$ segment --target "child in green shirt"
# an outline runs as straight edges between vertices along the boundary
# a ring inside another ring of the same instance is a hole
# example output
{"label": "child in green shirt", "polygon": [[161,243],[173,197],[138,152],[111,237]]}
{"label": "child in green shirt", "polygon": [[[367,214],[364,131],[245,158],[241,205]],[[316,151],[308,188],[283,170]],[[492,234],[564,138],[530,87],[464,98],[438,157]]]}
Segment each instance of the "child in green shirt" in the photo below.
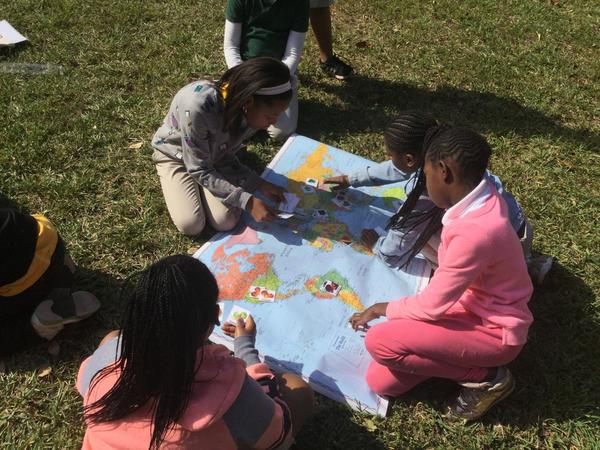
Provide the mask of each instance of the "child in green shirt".
{"label": "child in green shirt", "polygon": [[279,118],[275,124],[268,128],[269,136],[279,140],[284,140],[296,130],[298,116],[297,83],[295,72],[300,60],[308,27],[309,7],[309,0],[228,0],[226,11],[226,18],[224,40],[224,52],[228,69],[236,66],[242,62],[260,56],[269,56],[280,60],[289,68],[292,80],[293,94],[289,107]]}

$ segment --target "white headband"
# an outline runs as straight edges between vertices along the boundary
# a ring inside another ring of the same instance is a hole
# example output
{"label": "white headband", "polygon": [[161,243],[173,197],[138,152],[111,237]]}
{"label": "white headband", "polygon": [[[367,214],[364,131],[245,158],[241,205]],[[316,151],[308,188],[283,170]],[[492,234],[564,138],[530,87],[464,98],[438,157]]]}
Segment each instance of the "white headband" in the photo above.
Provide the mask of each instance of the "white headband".
{"label": "white headband", "polygon": [[256,91],[255,94],[260,95],[266,95],[268,96],[273,95],[277,95],[288,91],[291,90],[291,83],[288,81],[284,83],[276,86],[270,87],[262,88]]}

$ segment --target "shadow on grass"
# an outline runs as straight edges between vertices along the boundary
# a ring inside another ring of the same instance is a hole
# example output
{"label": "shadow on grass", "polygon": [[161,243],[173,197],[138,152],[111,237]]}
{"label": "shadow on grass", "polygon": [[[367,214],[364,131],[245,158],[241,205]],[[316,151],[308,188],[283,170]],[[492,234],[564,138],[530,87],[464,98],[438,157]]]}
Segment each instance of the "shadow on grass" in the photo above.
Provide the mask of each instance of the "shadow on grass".
{"label": "shadow on grass", "polygon": [[373,130],[382,132],[394,115],[403,110],[413,109],[425,112],[440,120],[471,127],[480,132],[501,134],[515,133],[524,137],[545,136],[566,140],[574,144],[586,147],[589,151],[597,153],[600,145],[600,136],[584,128],[570,128],[532,108],[521,105],[513,99],[500,97],[492,93],[469,91],[447,86],[431,91],[401,83],[382,80],[356,75],[344,83],[319,82],[308,77],[301,77],[303,88],[327,93],[335,96],[344,103],[343,107],[325,104],[317,100],[301,100],[298,133],[313,137],[320,141],[323,137],[339,139],[350,134]]}
{"label": "shadow on grass", "polygon": [[65,326],[52,342],[59,344],[59,354],[51,355],[48,351],[49,343],[45,341],[37,345],[32,346],[10,357],[6,361],[8,372],[31,372],[45,365],[63,365],[67,363],[78,364],[93,352],[101,340],[110,330],[118,328],[117,321],[121,315],[122,307],[120,296],[122,283],[113,277],[101,272],[78,267],[75,276],[73,290],[86,290],[94,293],[101,303],[101,308],[95,315],[83,321]]}
{"label": "shadow on grass", "polygon": [[511,397],[499,409],[506,422],[521,426],[535,424],[545,419],[565,420],[582,418],[600,413],[600,391],[597,384],[600,367],[600,347],[597,340],[600,335],[600,323],[594,315],[593,305],[596,300],[593,290],[580,278],[556,262],[544,285],[536,289],[530,305],[535,321],[530,330],[529,341],[521,354],[512,365],[517,382],[517,388]]}
{"label": "shadow on grass", "polygon": [[358,449],[381,450],[388,450],[386,446],[364,427],[356,423],[352,420],[357,413],[329,399],[319,396],[318,400],[319,406],[315,414],[309,419],[296,438],[296,443],[291,449],[296,450],[323,449],[334,450]]}
{"label": "shadow on grass", "polygon": [[25,41],[18,44],[14,46],[8,46],[0,48],[0,63],[8,60],[14,56],[16,56],[24,50],[28,49],[32,46],[29,41]]}
{"label": "shadow on grass", "polygon": [[[84,321],[68,325],[59,333],[53,341],[59,344],[60,350],[57,356],[51,355],[48,351],[49,343],[44,340],[39,344],[31,346],[7,359],[6,363],[9,371],[32,371],[45,364],[63,363],[69,361],[80,361],[91,353],[105,334],[112,329],[117,328],[117,319],[121,314],[121,306],[120,297],[122,283],[111,276],[101,272],[80,267],[77,268],[74,278],[73,290],[86,290],[92,292],[100,300],[101,308],[97,313]],[[0,192],[0,208],[14,208],[26,214],[30,213],[27,208],[19,204]],[[67,250],[70,245],[66,242]]]}
{"label": "shadow on grass", "polygon": [[16,209],[22,212],[27,213],[29,212],[24,208],[20,206],[20,205],[9,198],[1,192],[0,193],[0,208],[9,208]]}

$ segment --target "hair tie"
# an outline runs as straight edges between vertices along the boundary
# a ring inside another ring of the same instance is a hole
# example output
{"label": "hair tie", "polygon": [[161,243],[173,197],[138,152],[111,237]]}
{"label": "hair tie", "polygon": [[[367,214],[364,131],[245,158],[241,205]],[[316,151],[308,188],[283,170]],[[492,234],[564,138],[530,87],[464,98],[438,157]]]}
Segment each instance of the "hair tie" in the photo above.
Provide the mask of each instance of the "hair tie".
{"label": "hair tie", "polygon": [[229,83],[225,83],[221,86],[220,91],[221,95],[224,101],[225,100],[226,100],[228,96],[228,93]]}
{"label": "hair tie", "polygon": [[261,88],[254,93],[257,95],[266,95],[268,96],[281,94],[288,91],[292,89],[290,81],[284,83],[276,86]]}

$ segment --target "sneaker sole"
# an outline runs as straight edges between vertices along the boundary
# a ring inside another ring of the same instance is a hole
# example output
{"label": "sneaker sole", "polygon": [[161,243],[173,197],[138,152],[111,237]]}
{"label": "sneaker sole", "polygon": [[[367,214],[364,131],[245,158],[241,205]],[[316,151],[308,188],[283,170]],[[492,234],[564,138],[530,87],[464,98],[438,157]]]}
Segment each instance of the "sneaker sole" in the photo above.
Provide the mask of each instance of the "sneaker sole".
{"label": "sneaker sole", "polygon": [[48,321],[44,321],[36,316],[35,318],[36,322],[43,326],[49,326],[66,325],[79,322],[84,320],[92,316],[95,312],[91,312],[84,315],[67,317],[59,321],[52,322]]}
{"label": "sneaker sole", "polygon": [[42,326],[51,327],[62,325],[66,325],[78,322],[88,318],[98,311],[101,305],[97,298],[92,294],[86,291],[76,291],[72,293],[72,295],[75,302],[85,303],[88,311],[82,311],[78,314],[71,316],[59,318],[61,320],[46,320],[38,314],[34,313],[33,316],[38,324]]}

